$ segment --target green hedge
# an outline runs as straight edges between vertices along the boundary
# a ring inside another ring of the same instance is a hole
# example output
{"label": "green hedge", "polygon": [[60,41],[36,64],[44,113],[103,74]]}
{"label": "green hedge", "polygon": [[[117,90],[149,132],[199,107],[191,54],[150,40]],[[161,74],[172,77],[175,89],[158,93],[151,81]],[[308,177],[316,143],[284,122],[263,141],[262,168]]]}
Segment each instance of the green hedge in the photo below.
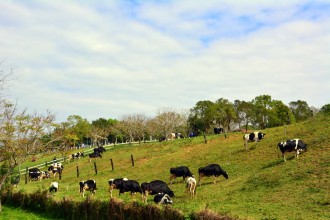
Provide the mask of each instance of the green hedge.
{"label": "green hedge", "polygon": [[[32,194],[25,194],[21,192],[16,192],[14,193],[9,191],[2,195],[1,199],[4,204],[23,208],[32,212],[47,213],[50,217],[72,220],[87,220],[91,219],[96,220],[106,220],[104,219],[119,220],[131,219],[138,220],[163,220],[174,219],[176,220],[185,219],[183,213],[169,206],[146,205],[136,202],[126,204],[119,200],[114,198],[109,201],[101,201],[88,196],[84,201],[76,202],[65,198],[61,201],[55,201],[47,191],[40,191],[40,190]],[[189,218],[193,219],[216,220],[230,220],[234,218],[222,216],[208,210],[204,210],[202,211],[190,214]]]}

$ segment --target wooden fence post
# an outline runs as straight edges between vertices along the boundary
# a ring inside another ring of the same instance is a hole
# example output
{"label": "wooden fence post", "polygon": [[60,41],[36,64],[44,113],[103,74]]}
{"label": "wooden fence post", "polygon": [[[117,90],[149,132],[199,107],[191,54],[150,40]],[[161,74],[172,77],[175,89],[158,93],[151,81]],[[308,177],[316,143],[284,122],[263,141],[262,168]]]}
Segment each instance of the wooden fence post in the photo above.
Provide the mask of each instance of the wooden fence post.
{"label": "wooden fence post", "polygon": [[79,167],[77,165],[77,179],[79,176]]}
{"label": "wooden fence post", "polygon": [[204,133],[204,140],[205,144],[207,144],[206,133],[205,131]]}
{"label": "wooden fence post", "polygon": [[114,170],[114,166],[113,161],[111,158],[110,160],[112,168],[112,172]]}
{"label": "wooden fence post", "polygon": [[96,162],[94,160],[94,166],[95,172],[97,175],[97,169]]}
{"label": "wooden fence post", "polygon": [[132,165],[134,168],[134,159],[132,154],[131,157]]}
{"label": "wooden fence post", "polygon": [[25,184],[27,184],[28,180],[28,167],[26,167],[25,180]]}

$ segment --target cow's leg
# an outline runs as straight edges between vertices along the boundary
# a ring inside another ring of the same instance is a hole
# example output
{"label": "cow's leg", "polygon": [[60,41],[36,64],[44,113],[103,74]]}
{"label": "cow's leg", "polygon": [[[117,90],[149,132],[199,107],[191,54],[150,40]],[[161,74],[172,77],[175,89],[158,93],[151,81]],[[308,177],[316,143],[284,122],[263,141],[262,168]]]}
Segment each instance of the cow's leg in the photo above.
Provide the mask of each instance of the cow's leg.
{"label": "cow's leg", "polygon": [[177,177],[175,175],[171,174],[170,177],[170,183],[171,185],[173,181],[171,181]]}
{"label": "cow's leg", "polygon": [[286,160],[285,155],[285,154],[286,153],[282,153],[282,155],[285,163]]}
{"label": "cow's leg", "polygon": [[247,147],[247,142],[249,141],[245,140],[244,139],[244,144],[246,151],[248,150]]}

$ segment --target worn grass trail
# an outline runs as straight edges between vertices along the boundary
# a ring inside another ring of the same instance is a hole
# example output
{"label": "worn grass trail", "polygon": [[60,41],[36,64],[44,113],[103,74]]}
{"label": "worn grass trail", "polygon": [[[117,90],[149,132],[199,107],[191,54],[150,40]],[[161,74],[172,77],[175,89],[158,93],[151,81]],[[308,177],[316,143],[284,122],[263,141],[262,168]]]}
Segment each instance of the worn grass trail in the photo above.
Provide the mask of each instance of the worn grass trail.
{"label": "worn grass trail", "polygon": [[[228,181],[221,176],[214,185],[213,178],[202,178],[202,186],[197,187],[197,194],[195,198],[191,198],[185,191],[185,184],[178,177],[170,187],[175,193],[173,207],[180,210],[187,215],[192,212],[207,208],[219,213],[246,219],[330,219],[330,213],[330,126],[330,117],[319,116],[303,123],[263,130],[266,135],[265,139],[258,143],[248,143],[249,150],[245,151],[243,143],[243,133],[230,133],[226,140],[222,134],[208,136],[208,144],[204,143],[202,137],[191,139],[184,139],[159,143],[149,143],[131,146],[118,146],[104,153],[102,159],[95,160],[98,168],[98,175],[94,171],[94,163],[89,163],[87,157],[74,162],[64,163],[64,169],[59,192],[53,197],[60,200],[64,197],[74,200],[82,200],[78,193],[79,189],[78,182],[82,180],[96,179],[98,190],[94,199],[108,200],[110,195],[108,191],[108,179],[113,178],[125,177],[139,181],[140,183],[158,179],[163,180],[169,183],[169,168],[184,165],[188,166],[197,178],[197,168],[213,163],[217,163],[230,174]],[[294,159],[294,153],[290,153],[287,157],[287,162],[283,162],[276,144],[290,138],[300,138],[308,144],[308,151],[300,155],[298,159]],[[30,193],[38,189],[47,189],[49,184],[53,179],[38,182],[22,183],[18,189]],[[113,195],[127,202],[134,201],[141,201],[141,195],[137,194],[131,197],[128,193],[118,197],[118,191],[114,191]],[[76,169],[78,165],[80,170],[80,177],[76,178]],[[109,159],[113,160],[115,169],[112,171]],[[135,167],[131,163],[131,155],[134,156]],[[152,197],[149,197],[149,203],[152,203]],[[53,154],[44,160],[52,158]]]}

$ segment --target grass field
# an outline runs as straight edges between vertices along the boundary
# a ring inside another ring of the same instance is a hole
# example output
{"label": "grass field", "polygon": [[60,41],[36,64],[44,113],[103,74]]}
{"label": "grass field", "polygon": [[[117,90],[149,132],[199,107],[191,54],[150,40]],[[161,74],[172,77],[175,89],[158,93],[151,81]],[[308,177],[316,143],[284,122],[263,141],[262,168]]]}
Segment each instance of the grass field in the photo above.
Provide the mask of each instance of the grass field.
{"label": "grass field", "polygon": [[[50,217],[45,215],[46,214],[38,214],[25,211],[19,208],[12,207],[8,206],[2,206],[2,211],[0,214],[0,219],[5,220],[52,220],[54,219]],[[59,220],[61,219],[56,219]]]}
{"label": "grass field", "polygon": [[[205,145],[203,138],[183,139],[165,142],[159,142],[128,146],[117,146],[103,154],[103,158],[95,160],[98,168],[98,175],[94,171],[94,163],[89,163],[86,157],[74,162],[64,163],[64,168],[62,180],[57,180],[60,185],[60,190],[53,198],[60,200],[64,197],[74,200],[84,200],[80,197],[78,182],[82,180],[96,179],[98,190],[94,199],[108,200],[110,195],[108,191],[108,179],[113,178],[125,177],[136,180],[141,183],[159,179],[169,183],[169,168],[184,165],[189,167],[196,176],[198,168],[212,163],[218,163],[229,175],[229,179],[220,177],[214,185],[212,177],[202,179],[202,186],[197,187],[197,193],[195,198],[191,198],[185,191],[185,184],[178,177],[170,187],[175,193],[173,207],[180,210],[187,216],[194,211],[199,211],[207,208],[219,213],[244,219],[330,219],[330,117],[320,116],[302,123],[263,130],[266,134],[265,139],[258,143],[249,143],[247,152],[243,145],[242,133],[229,133],[228,138],[221,134],[208,136],[208,143]],[[308,144],[308,151],[300,155],[298,159],[294,159],[294,153],[289,154],[285,163],[277,148],[277,143],[290,138],[300,138]],[[31,193],[38,189],[47,189],[52,179],[31,182],[25,185],[22,177],[21,183],[17,190]],[[141,201],[141,195],[137,194],[132,197],[128,193],[119,196],[116,190],[114,196],[128,202],[133,201]],[[79,165],[80,175],[78,179],[75,171]],[[134,156],[135,165],[133,168],[130,155]],[[114,170],[111,169],[110,158],[114,163]],[[54,155],[43,158],[42,160],[50,160]],[[150,195],[148,202],[153,203]],[[31,166],[31,162],[22,166]]]}

